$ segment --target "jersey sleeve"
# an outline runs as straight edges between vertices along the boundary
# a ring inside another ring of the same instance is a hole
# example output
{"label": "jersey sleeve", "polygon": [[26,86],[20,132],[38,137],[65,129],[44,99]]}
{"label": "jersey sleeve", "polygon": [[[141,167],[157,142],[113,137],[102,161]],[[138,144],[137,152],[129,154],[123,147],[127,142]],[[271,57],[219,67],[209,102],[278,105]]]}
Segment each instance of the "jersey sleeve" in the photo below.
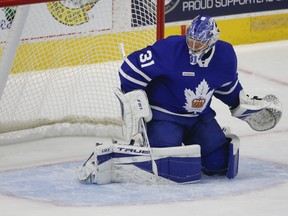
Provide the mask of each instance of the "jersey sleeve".
{"label": "jersey sleeve", "polygon": [[237,57],[233,48],[229,43],[228,49],[225,49],[224,54],[225,56],[229,56],[227,62],[221,64],[226,65],[224,70],[226,70],[224,75],[226,79],[225,78],[225,83],[224,83],[219,87],[221,88],[216,89],[214,93],[214,96],[219,99],[230,107],[233,108],[238,106],[239,104],[239,93],[243,88],[238,78],[237,67]]}
{"label": "jersey sleeve", "polygon": [[233,108],[238,106],[239,104],[239,94],[242,89],[243,89],[241,84],[238,79],[238,76],[236,76],[234,80],[225,84],[220,88],[216,90],[215,89],[214,96],[219,99],[224,103],[228,105],[229,107]]}
{"label": "jersey sleeve", "polygon": [[156,70],[155,69],[155,61],[154,61],[152,53],[153,51],[149,45],[148,47],[130,54],[124,61],[119,70],[119,74],[121,85],[121,89],[125,92],[129,92],[136,89],[144,89],[153,78],[155,75],[151,72]]}

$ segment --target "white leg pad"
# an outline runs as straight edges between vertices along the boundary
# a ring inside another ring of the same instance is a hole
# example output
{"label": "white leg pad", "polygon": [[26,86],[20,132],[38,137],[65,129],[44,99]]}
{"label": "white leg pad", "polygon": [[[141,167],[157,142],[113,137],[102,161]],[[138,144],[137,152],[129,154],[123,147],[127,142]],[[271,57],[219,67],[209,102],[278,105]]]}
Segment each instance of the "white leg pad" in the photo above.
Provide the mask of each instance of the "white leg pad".
{"label": "white leg pad", "polygon": [[[201,165],[200,146],[196,145],[176,147],[166,148],[153,148],[115,144],[105,144],[96,146],[94,153],[94,157],[82,167],[78,168],[78,175],[80,180],[87,183],[106,184],[113,182],[117,182],[152,183],[156,182],[161,183],[180,183],[182,184],[195,182],[201,179]],[[158,172],[158,176],[153,173],[152,163],[150,154],[152,154],[157,166]]]}

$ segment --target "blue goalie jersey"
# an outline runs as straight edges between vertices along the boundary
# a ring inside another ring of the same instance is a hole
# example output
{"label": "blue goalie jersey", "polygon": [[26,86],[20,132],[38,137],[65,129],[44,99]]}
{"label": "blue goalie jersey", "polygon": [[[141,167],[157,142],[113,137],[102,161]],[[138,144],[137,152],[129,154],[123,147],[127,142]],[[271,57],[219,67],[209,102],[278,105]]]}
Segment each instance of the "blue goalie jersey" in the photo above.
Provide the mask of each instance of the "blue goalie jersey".
{"label": "blue goalie jersey", "polygon": [[159,41],[152,45],[131,54],[126,58],[119,71],[122,91],[127,92],[137,89],[143,89],[147,94],[152,109],[165,113],[178,116],[193,117],[206,114],[211,111],[210,105],[213,95],[219,99],[230,107],[236,107],[239,103],[239,91],[243,88],[238,80],[237,67],[237,59],[233,47],[228,43],[218,40],[211,50],[203,56],[202,61],[195,65],[190,65],[190,56],[185,36],[172,36]]}

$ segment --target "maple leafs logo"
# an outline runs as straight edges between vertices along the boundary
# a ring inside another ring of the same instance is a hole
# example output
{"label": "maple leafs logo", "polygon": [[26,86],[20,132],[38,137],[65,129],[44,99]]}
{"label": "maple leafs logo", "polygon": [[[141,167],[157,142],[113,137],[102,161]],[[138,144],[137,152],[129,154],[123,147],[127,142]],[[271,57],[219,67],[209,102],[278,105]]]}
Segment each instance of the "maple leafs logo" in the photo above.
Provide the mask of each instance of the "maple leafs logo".
{"label": "maple leafs logo", "polygon": [[198,112],[202,112],[206,107],[208,103],[212,96],[213,92],[212,89],[210,92],[209,90],[209,86],[205,79],[204,78],[199,85],[196,88],[195,94],[192,90],[186,88],[184,91],[184,93],[186,101],[185,106],[182,106],[189,112],[194,112],[195,114]]}

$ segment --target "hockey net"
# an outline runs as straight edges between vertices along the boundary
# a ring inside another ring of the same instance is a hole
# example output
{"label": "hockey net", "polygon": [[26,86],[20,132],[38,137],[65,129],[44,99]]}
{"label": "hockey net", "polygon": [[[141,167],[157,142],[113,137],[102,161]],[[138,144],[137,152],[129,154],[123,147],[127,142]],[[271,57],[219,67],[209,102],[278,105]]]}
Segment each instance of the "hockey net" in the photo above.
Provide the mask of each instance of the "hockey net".
{"label": "hockey net", "polygon": [[120,136],[119,129],[122,125],[120,114],[120,107],[114,95],[112,88],[119,85],[118,69],[122,61],[119,44],[124,43],[126,55],[155,42],[156,38],[157,2],[152,0],[67,0],[63,1],[23,0],[5,0],[0,3],[1,34],[0,40],[0,144],[23,140],[54,136],[71,135]]}

